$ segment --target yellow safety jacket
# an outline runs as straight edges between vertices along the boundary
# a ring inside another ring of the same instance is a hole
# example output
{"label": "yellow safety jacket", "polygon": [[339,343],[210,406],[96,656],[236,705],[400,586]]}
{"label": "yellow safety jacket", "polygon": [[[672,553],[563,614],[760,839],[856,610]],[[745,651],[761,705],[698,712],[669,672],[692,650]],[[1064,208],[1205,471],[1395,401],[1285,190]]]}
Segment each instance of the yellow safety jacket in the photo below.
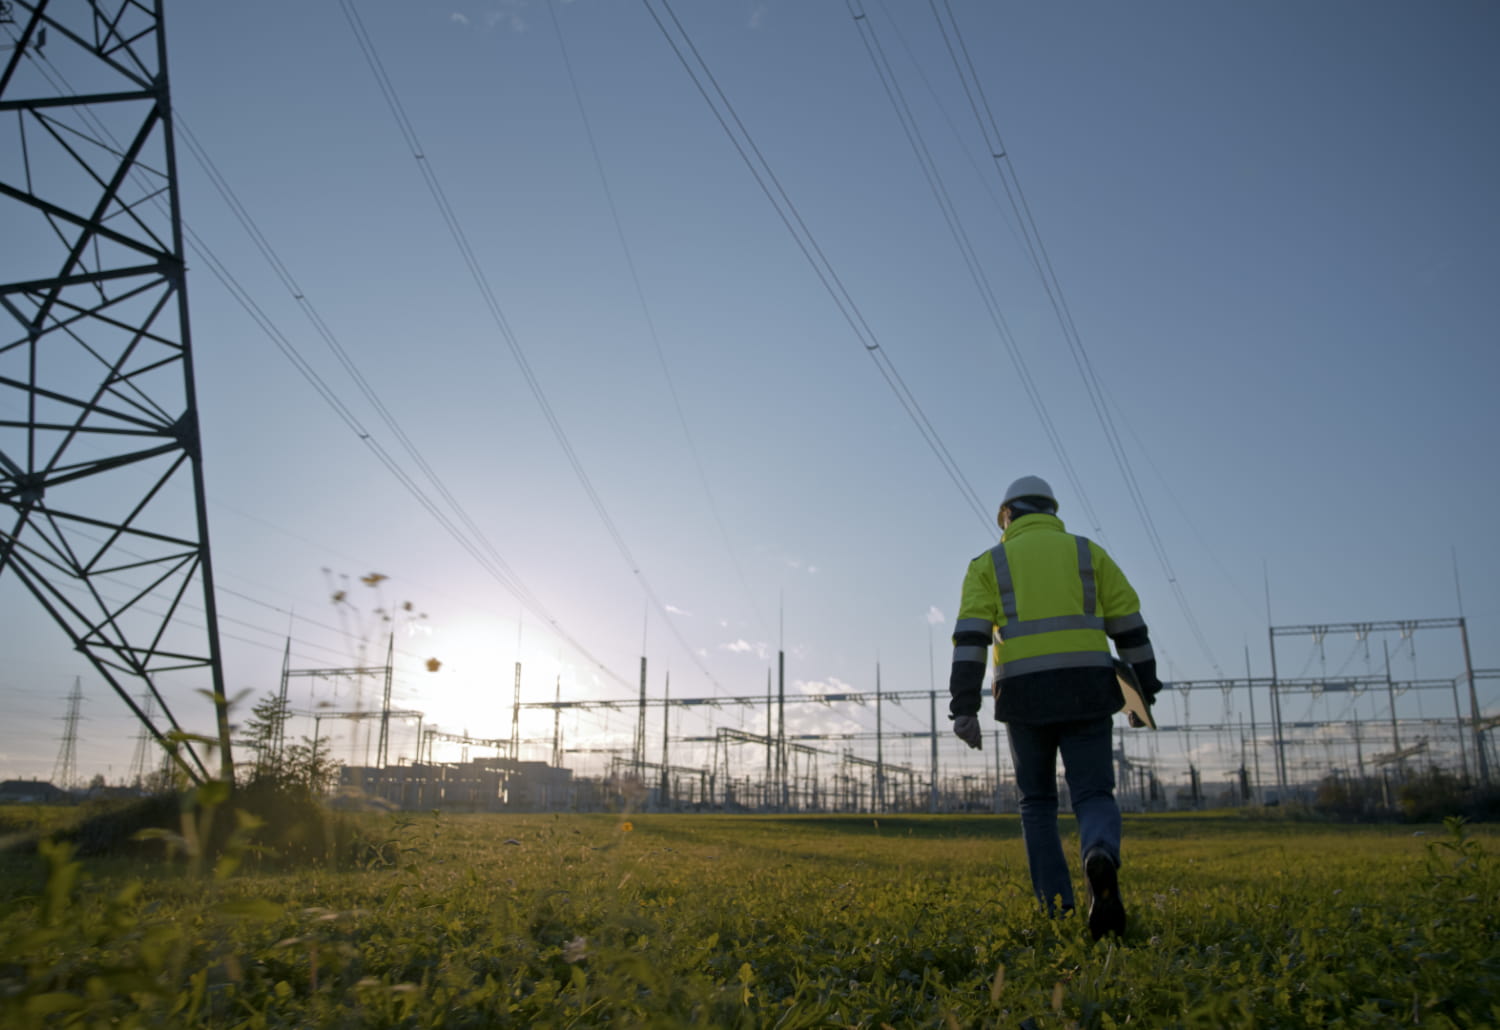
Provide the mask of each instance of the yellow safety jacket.
{"label": "yellow safety jacket", "polygon": [[987,645],[994,644],[996,713],[1003,721],[1054,721],[1116,712],[1123,702],[1113,675],[1110,638],[1141,645],[1121,648],[1120,658],[1132,663],[1153,658],[1136,592],[1102,546],[1066,532],[1062,520],[1049,514],[1028,514],[1013,521],[996,547],[972,560],[967,570],[954,636],[954,672],[950,686],[954,715],[977,712]]}

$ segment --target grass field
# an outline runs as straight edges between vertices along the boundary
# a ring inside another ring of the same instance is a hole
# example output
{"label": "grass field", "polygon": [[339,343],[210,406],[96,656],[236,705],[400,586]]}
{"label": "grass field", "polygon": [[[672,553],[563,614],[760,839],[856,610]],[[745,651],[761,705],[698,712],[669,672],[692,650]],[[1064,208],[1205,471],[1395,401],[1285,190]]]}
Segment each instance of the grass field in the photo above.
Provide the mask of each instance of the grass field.
{"label": "grass field", "polygon": [[1016,817],[441,815],[369,816],[375,843],[364,869],[202,873],[117,859],[77,863],[62,848],[0,862],[0,1026],[409,1027],[725,1026],[730,1027],[1319,1027],[1500,1026],[1500,905],[1494,831],[1486,827],[1356,827],[1211,815],[1127,816],[1122,884],[1132,923],[1124,943],[1091,942],[1080,919],[1047,920],[1032,903]]}

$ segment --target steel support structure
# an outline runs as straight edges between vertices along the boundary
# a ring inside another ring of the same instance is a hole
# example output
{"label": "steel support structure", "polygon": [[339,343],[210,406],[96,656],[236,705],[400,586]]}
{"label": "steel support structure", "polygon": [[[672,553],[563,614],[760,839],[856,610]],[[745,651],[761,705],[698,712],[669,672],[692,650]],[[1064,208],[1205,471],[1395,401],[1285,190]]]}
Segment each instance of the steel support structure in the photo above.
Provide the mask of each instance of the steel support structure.
{"label": "steel support structure", "polygon": [[[233,766],[211,567],[161,0],[13,0],[0,33],[0,285],[0,580],[18,580],[152,735],[196,782],[212,775],[193,742],[217,742],[220,777],[232,780]],[[214,699],[217,734],[187,734],[169,704],[167,686],[175,701],[205,689]],[[137,700],[142,683],[166,719],[160,726]]]}
{"label": "steel support structure", "polygon": [[[1470,705],[1471,730],[1480,784],[1488,788],[1490,781],[1489,764],[1478,725],[1481,719],[1465,617],[1445,618],[1273,626],[1269,630],[1273,676],[1272,695],[1274,705],[1277,694],[1275,680],[1276,658],[1276,640],[1278,636],[1309,636],[1319,643],[1326,637],[1332,635],[1352,634],[1359,640],[1366,640],[1374,634],[1397,633],[1402,640],[1411,639],[1418,630],[1457,629],[1460,633]],[[1459,739],[1461,756],[1468,770],[1462,734]],[[1282,747],[1278,730],[1278,755]],[[1284,770],[1281,775],[1284,782]]]}
{"label": "steel support structure", "polygon": [[[315,717],[348,719],[355,723],[355,736],[351,738],[351,747],[358,746],[357,734],[364,721],[380,716],[381,724],[378,752],[380,766],[386,765],[390,716],[404,717],[413,713],[392,711],[390,705],[394,671],[393,660],[393,634],[385,665],[327,668],[289,669],[290,653],[290,640],[284,655],[279,694],[284,711],[289,711],[289,683],[292,678],[336,679],[383,676],[382,708],[366,710],[357,706],[354,712],[333,714],[325,713]],[[368,732],[366,732],[366,758],[368,761]],[[281,734],[284,740],[284,725]],[[316,713],[305,713],[312,717]]]}

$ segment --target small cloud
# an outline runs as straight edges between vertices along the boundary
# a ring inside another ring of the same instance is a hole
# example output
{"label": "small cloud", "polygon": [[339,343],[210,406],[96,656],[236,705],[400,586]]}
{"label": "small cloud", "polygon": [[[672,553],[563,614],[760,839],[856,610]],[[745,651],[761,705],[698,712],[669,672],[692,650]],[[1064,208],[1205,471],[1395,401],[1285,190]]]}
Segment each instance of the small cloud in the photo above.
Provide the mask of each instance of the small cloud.
{"label": "small cloud", "polygon": [[679,608],[674,605],[668,604],[664,606],[666,611],[669,613],[692,617],[691,613]]}
{"label": "small cloud", "polygon": [[928,624],[934,626],[943,624],[947,621],[943,612],[935,606],[930,606],[926,614],[926,620]]}
{"label": "small cloud", "polygon": [[462,25],[468,25],[469,21],[468,17],[460,12],[454,12],[450,14],[450,21]]}
{"label": "small cloud", "polygon": [[494,29],[502,24],[512,32],[521,33],[528,31],[528,23],[525,16],[526,0],[502,0],[498,7],[485,15],[486,28]]}
{"label": "small cloud", "polygon": [[720,649],[726,650],[738,654],[753,654],[761,658],[767,658],[770,652],[766,644],[762,642],[751,643],[742,638],[729,643],[719,645]]}
{"label": "small cloud", "polygon": [[763,4],[757,4],[752,8],[748,23],[748,27],[753,30],[758,29],[768,12],[767,6]]}
{"label": "small cloud", "polygon": [[852,685],[836,677],[830,677],[826,680],[793,680],[793,689],[805,695],[835,694],[856,692]]}

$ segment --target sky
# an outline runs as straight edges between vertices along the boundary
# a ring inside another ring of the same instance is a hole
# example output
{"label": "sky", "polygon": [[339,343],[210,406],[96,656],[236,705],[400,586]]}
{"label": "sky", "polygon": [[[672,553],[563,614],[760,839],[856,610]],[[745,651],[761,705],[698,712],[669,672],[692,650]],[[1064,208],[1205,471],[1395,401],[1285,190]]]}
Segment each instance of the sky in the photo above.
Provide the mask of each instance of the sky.
{"label": "sky", "polygon": [[[633,699],[644,654],[650,695],[695,698],[764,695],[780,650],[793,695],[882,690],[937,692],[944,774],[982,771],[1005,756],[967,753],[945,730],[948,645],[966,563],[996,543],[993,513],[1012,478],[1040,474],[1057,488],[1064,523],[1106,546],[1139,592],[1165,681],[1269,675],[1268,626],[1465,617],[1475,668],[1500,669],[1500,640],[1495,313],[1500,13],[1486,3],[894,2],[427,2],[168,4],[166,26],[175,110],[183,220],[212,255],[190,252],[188,280],[211,540],[228,687],[251,701],[277,688],[288,635],[296,670],[379,663],[386,636],[376,608],[397,612],[395,701],[447,732],[509,738],[515,662],[525,701]],[[1,575],[0,777],[48,778],[59,754],[66,692],[82,683],[78,770],[123,779],[132,761],[136,722],[15,580]],[[1452,679],[1465,671],[1456,630],[1277,640],[1280,676],[1380,675]],[[1248,719],[1248,692],[1170,692],[1157,714],[1167,724]],[[361,440],[245,311],[210,265],[222,267],[364,428]],[[673,709],[673,736],[766,730],[763,706]],[[634,709],[563,715],[568,747],[630,747]],[[873,705],[790,705],[789,734],[873,729]],[[1286,718],[1390,718],[1380,693],[1296,698]],[[293,707],[374,705],[370,681],[298,678]],[[1156,735],[1151,753],[1227,766],[1233,733]],[[473,528],[464,547],[375,455],[390,452],[427,500]],[[1409,691],[1396,700],[1401,717],[1451,717],[1448,691]],[[523,758],[550,755],[552,712],[525,710]],[[928,703],[885,706],[885,731],[927,731]],[[927,767],[928,742],[911,736],[887,745],[885,760]],[[169,685],[195,725],[213,721],[185,677]],[[369,745],[342,724],[335,757],[357,762]],[[442,485],[428,481],[370,400],[374,397]],[[283,271],[256,245],[214,179],[229,189]],[[371,70],[360,32],[394,88],[398,120]],[[967,95],[948,43],[960,44],[978,78]],[[707,744],[682,743],[673,764],[711,762]],[[1500,708],[1500,679],[1479,680],[1480,708]],[[416,729],[402,722],[392,752],[410,758]],[[1040,240],[1053,289],[1032,260],[1026,240]],[[332,339],[360,372],[367,396],[332,353]]]}

